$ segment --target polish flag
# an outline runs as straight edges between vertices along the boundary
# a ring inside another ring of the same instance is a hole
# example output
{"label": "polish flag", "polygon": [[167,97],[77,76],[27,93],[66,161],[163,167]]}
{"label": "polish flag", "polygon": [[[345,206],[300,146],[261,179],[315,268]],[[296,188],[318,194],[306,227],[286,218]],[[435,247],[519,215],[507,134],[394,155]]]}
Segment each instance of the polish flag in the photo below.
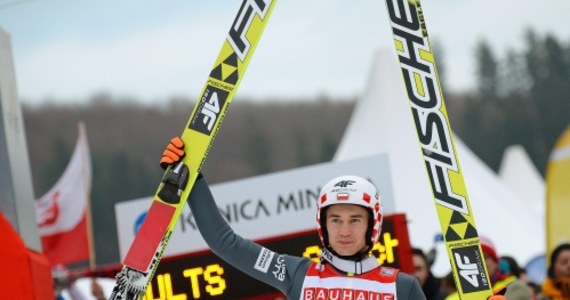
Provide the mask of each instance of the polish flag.
{"label": "polish flag", "polygon": [[52,188],[36,202],[36,217],[43,250],[52,265],[68,265],[74,263],[90,260],[90,244],[88,230],[89,222],[88,217],[89,205],[89,197],[91,185],[91,163],[88,143],[83,124],[79,125],[79,136],[72,157],[63,174]]}

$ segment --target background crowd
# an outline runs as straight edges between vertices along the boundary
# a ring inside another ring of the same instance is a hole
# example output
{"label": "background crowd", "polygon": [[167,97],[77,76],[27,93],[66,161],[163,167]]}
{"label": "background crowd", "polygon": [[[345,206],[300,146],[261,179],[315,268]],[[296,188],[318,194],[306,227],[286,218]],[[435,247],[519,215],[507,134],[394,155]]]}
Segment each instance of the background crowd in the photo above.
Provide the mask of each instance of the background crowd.
{"label": "background crowd", "polygon": [[[503,290],[507,300],[570,300],[570,243],[559,244],[549,255],[549,260],[546,279],[542,282],[533,282],[529,280],[525,269],[520,266],[515,259],[509,256],[500,256],[492,241],[485,237],[480,237],[486,266],[494,293]],[[428,300],[449,300],[460,299],[455,286],[452,273],[440,278],[434,275],[431,270],[434,256],[415,247],[412,251],[415,274]]]}

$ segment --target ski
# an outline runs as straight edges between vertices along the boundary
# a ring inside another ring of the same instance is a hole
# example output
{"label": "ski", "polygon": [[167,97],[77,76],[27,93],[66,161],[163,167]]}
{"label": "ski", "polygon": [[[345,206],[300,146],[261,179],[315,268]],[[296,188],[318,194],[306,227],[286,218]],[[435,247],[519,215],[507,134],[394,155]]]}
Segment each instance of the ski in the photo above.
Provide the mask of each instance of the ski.
{"label": "ski", "polygon": [[123,263],[123,267],[116,277],[116,283],[109,299],[118,300],[142,299],[149,284],[152,279],[188,196],[210,149],[227,111],[275,5],[278,0],[243,0],[200,96],[181,135],[186,147],[186,155],[179,164],[166,170],[156,192],[144,222],[131,245]]}
{"label": "ski", "polygon": [[394,42],[420,146],[420,150],[424,161],[446,247],[460,298],[464,300],[482,300],[493,294],[481,249],[475,222],[458,157],[453,140],[452,133],[432,49],[430,43],[423,13],[419,0],[386,0]]}

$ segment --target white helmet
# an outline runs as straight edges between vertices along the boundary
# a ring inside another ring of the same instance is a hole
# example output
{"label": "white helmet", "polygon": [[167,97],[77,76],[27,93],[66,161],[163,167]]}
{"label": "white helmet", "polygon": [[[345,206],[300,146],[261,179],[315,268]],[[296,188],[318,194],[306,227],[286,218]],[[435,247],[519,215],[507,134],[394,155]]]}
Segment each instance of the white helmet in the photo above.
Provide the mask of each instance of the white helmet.
{"label": "white helmet", "polygon": [[378,241],[383,220],[382,205],[379,194],[375,186],[370,181],[358,176],[347,175],[333,178],[322,188],[317,205],[317,210],[316,217],[318,225],[318,232],[324,247],[328,246],[328,235],[325,224],[325,208],[332,205],[341,204],[353,204],[365,207],[370,211],[370,220],[367,232],[366,242],[371,247]]}

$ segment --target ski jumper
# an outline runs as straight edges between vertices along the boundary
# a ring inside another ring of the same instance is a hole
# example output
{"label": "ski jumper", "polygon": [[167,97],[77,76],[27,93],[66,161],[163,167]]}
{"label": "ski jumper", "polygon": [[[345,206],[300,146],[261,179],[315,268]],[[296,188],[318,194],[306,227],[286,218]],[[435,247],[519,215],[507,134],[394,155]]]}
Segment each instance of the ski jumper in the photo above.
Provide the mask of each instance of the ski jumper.
{"label": "ski jumper", "polygon": [[[228,263],[246,274],[279,290],[290,300],[304,299],[309,300],[341,299],[386,300],[396,299],[401,300],[420,300],[425,298],[418,282],[414,276],[399,272],[395,269],[379,266],[374,258],[367,259],[361,263],[350,263],[360,266],[360,270],[355,269],[355,274],[348,276],[354,272],[343,272],[332,266],[325,257],[324,263],[316,263],[307,258],[276,253],[236,234],[220,214],[205,179],[199,175],[188,198],[188,202],[197,226],[201,234],[213,252]],[[348,262],[336,257],[329,257],[330,261]],[[333,255],[325,251],[328,255]]]}

